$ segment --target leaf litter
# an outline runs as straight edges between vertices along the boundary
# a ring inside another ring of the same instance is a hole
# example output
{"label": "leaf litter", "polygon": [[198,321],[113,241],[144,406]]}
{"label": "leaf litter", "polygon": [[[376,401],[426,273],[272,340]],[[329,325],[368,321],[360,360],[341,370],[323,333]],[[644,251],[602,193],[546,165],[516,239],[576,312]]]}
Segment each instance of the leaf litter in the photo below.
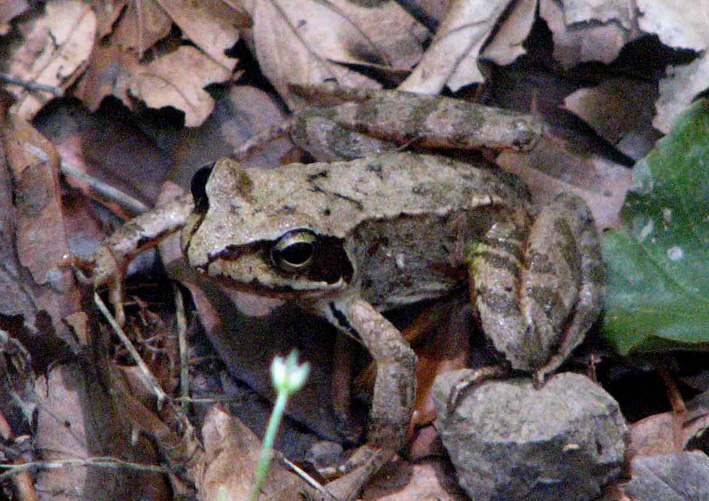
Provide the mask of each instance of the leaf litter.
{"label": "leaf litter", "polygon": [[[93,113],[106,113],[109,96],[140,117],[138,125],[109,112],[105,117],[155,142],[174,161],[161,164],[160,178],[186,179],[202,157],[206,163],[237,147],[244,138],[281,120],[277,112],[258,113],[259,102],[271,108],[304,106],[289,90],[290,83],[313,84],[333,80],[341,85],[371,88],[395,86],[420,93],[456,92],[486,100],[486,86],[506,71],[526,70],[519,62],[542,61],[544,70],[574,81],[572,90],[550,101],[544,85],[535,85],[534,67],[509,96],[510,103],[526,92],[526,108],[536,112],[549,106],[568,109],[592,127],[605,148],[615,148],[634,160],[643,157],[661,134],[669,132],[685,107],[706,90],[705,59],[707,40],[702,21],[708,15],[702,1],[677,8],[676,2],[554,2],[549,0],[420,2],[418,13],[401,6],[407,2],[285,0],[239,1],[130,0],[87,3],[74,0],[52,0],[31,8],[21,0],[0,5],[1,69],[5,88],[14,95],[13,113],[48,131],[52,126],[63,162],[68,158],[86,172],[108,167],[117,159],[156,164],[147,151],[132,149],[128,139],[98,159],[77,134],[69,134],[48,103],[61,95],[77,96]],[[62,203],[55,181],[58,161],[37,169],[32,158],[33,143],[23,138],[24,154],[13,153],[8,127],[4,129],[8,163],[31,165],[35,173],[27,187],[49,195],[45,218],[6,219],[14,210],[5,211],[5,227],[17,232],[16,238],[4,240],[3,256],[19,252],[20,260],[5,260],[2,283],[4,300],[0,313],[23,320],[12,324],[13,335],[28,330],[36,362],[56,360],[60,353],[77,352],[91,337],[73,322],[70,330],[62,320],[78,310],[78,288],[55,263],[78,237],[62,237],[61,222],[70,203]],[[685,216],[663,199],[651,221],[640,213],[629,217],[619,210],[627,187],[633,182],[630,171],[597,151],[557,138],[528,158],[504,154],[497,161],[525,179],[541,200],[559,191],[577,191],[590,203],[602,228],[633,224],[638,238],[649,242]],[[619,62],[650,34],[658,37],[661,50],[681,48],[682,52],[664,51],[665,62],[650,74]],[[454,499],[456,490],[435,485],[446,473],[422,463],[414,467],[415,479],[404,492]],[[264,97],[228,100],[219,90],[244,76],[251,85],[256,66],[271,85]],[[695,260],[691,245],[677,239],[652,257],[673,269]],[[617,314],[612,283],[610,318],[638,319],[632,331],[656,332],[648,316]],[[198,311],[206,325],[222,323],[215,317],[219,294],[208,293]],[[679,442],[671,442],[678,452],[703,431],[704,422],[694,420]],[[240,309],[263,315],[273,308],[243,296]],[[167,110],[178,110],[178,123],[191,129],[177,132],[164,128]],[[457,362],[456,356],[427,352],[432,367]],[[85,407],[122,404],[104,396],[72,405]],[[310,446],[296,426],[285,431],[290,442]],[[263,360],[296,339],[261,347]],[[266,153],[259,160],[277,164],[279,158],[296,159],[286,148],[280,156]],[[537,44],[541,24],[548,30],[550,53]],[[203,285],[190,284],[186,270],[172,271],[200,296]],[[313,395],[328,389],[326,363]],[[681,318],[673,329],[691,336],[698,334]],[[140,415],[170,420],[147,403]],[[40,433],[49,439],[64,426],[59,422]],[[209,122],[217,109],[236,119]],[[264,381],[265,373],[256,368],[245,380]],[[45,393],[60,392],[62,382],[54,378]],[[636,169],[635,183],[649,179],[643,167]],[[316,337],[311,349],[322,356],[324,343]],[[666,346],[656,343],[649,348],[672,357]],[[73,379],[89,384],[85,374],[74,369]],[[116,432],[123,433],[131,426],[118,418]],[[373,498],[397,499],[377,490],[374,482]],[[38,248],[49,250],[53,258],[39,259]],[[85,127],[80,134],[98,136],[97,128]],[[692,223],[698,236],[706,220]],[[323,396],[303,401],[303,411]],[[162,352],[144,352],[154,363]],[[213,383],[205,371],[202,383],[206,389]],[[588,136],[586,129],[572,129],[572,135]],[[638,457],[656,455],[660,449],[646,450]],[[135,175],[119,173],[114,175],[132,182]],[[663,414],[647,414],[647,419],[661,421]],[[625,339],[620,350],[628,351],[633,342]],[[702,272],[692,274],[700,290]],[[109,452],[119,454],[131,446],[123,445]],[[647,313],[656,303],[632,311]],[[91,440],[103,445],[102,431]],[[166,174],[170,162],[180,168]],[[222,355],[232,347],[224,340]],[[652,177],[656,189],[665,183]],[[58,349],[52,335],[64,342]],[[624,284],[621,294],[633,295]],[[40,331],[47,342],[38,344]],[[150,116],[151,108],[164,114]],[[199,155],[191,149],[201,143]],[[48,311],[50,330],[43,316]],[[244,388],[231,390],[244,396]],[[219,467],[207,460],[205,467]],[[706,337],[691,338],[706,343]]]}

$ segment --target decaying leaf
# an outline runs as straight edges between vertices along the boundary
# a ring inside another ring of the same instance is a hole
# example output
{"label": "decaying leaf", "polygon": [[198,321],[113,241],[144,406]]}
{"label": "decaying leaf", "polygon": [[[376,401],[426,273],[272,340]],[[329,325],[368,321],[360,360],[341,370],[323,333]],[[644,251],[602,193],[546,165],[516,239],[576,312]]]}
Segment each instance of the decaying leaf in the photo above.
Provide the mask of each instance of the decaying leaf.
{"label": "decaying leaf", "polygon": [[709,47],[709,36],[706,29],[707,17],[707,4],[701,1],[697,2],[682,2],[680,6],[676,0],[637,0],[637,6],[641,14],[639,21],[640,28],[647,33],[656,34],[664,44],[670,47],[690,49],[701,52]]}
{"label": "decaying leaf", "polygon": [[549,141],[545,140],[533,151],[527,154],[504,152],[497,157],[496,162],[506,170],[518,176],[531,190],[535,203],[539,206],[547,202],[554,195],[561,192],[572,192],[582,197],[590,207],[599,229],[614,227],[618,222],[618,212],[624,201],[625,195],[632,178],[630,170],[611,161],[597,156],[585,156],[576,152],[561,140]]}
{"label": "decaying leaf", "polygon": [[[591,61],[611,62],[616,58],[623,46],[640,35],[636,25],[634,14],[630,8],[619,5],[599,11],[590,11],[586,9],[588,2],[567,2],[561,3],[554,0],[540,0],[540,15],[547,23],[553,34],[554,44],[554,58],[568,68],[582,62]],[[581,12],[574,10],[574,6],[581,8]],[[602,1],[601,5],[608,4]]]}
{"label": "decaying leaf", "polygon": [[172,22],[170,18],[155,0],[134,0],[128,2],[113,30],[111,38],[112,43],[121,47],[135,51],[140,57],[157,42],[168,35],[172,26]]}
{"label": "decaying leaf", "polygon": [[628,447],[628,454],[630,458],[638,456],[649,456],[683,451],[690,440],[703,433],[709,426],[709,410],[702,408],[698,408],[681,413],[668,412],[647,417],[635,423],[631,427],[630,439]]}
{"label": "decaying leaf", "polygon": [[257,55],[262,71],[285,99],[289,102],[292,97],[287,88],[287,83],[316,84],[332,78],[342,85],[373,87],[378,86],[374,81],[336,62],[372,64],[401,69],[410,67],[418,58],[421,52],[422,27],[395,2],[350,2],[346,0],[335,0],[324,2],[313,0],[265,0],[254,3],[252,13],[254,24],[253,33]]}
{"label": "decaying leaf", "polygon": [[601,136],[629,156],[636,159],[647,154],[658,137],[652,126],[654,108],[653,103],[657,95],[656,84],[620,77],[606,80],[596,87],[580,89],[565,98],[565,107],[581,118]]}
{"label": "decaying leaf", "polygon": [[452,5],[429,47],[416,68],[399,89],[414,92],[429,94],[439,93],[446,85],[454,91],[465,85],[484,81],[484,79],[477,65],[479,51],[496,25],[499,18],[511,0],[474,0],[456,0]]}
{"label": "decaying leaf", "polygon": [[238,25],[244,25],[247,21],[244,15],[241,11],[231,8],[221,0],[201,0],[196,2],[192,0],[154,0],[181,29],[184,37],[189,39],[206,54],[228,71],[232,71],[238,60],[225,54],[236,44],[239,38]]}
{"label": "decaying leaf", "polygon": [[652,124],[659,130],[666,133],[670,132],[676,119],[698,94],[706,90],[709,80],[709,59],[706,55],[685,66],[672,66],[668,68],[667,77],[660,81],[659,88],[660,96],[656,104],[657,114]]}
{"label": "decaying leaf", "polygon": [[[33,24],[23,43],[11,52],[6,67],[9,75],[19,80],[39,84],[62,91],[69,87],[83,71],[91,53],[96,32],[96,17],[90,5],[78,0],[58,0],[46,4],[44,13]],[[35,90],[31,91],[17,86],[6,86],[16,97],[16,102],[10,110],[23,118],[30,119],[57,93]]]}
{"label": "decaying leaf", "polygon": [[523,44],[530,32],[532,25],[536,18],[537,0],[522,0],[513,4],[513,8],[501,23],[494,37],[485,48],[481,56],[483,58],[494,62],[500,65],[509,65],[526,52],[523,46]]}
{"label": "decaying leaf", "polygon": [[132,95],[142,100],[149,106],[155,108],[171,106],[185,112],[185,125],[189,127],[201,125],[214,108],[214,100],[204,89],[208,84],[229,80],[230,72],[194,47],[182,46],[174,52],[165,55],[151,62],[132,78],[130,84],[130,91]]}
{"label": "decaying leaf", "polygon": [[[236,418],[228,415],[223,409],[214,406],[205,417],[202,433],[204,438],[205,452],[190,474],[195,478],[199,499],[205,501],[219,501],[228,499],[239,500],[249,499],[259,454],[261,449],[261,443],[254,433]],[[266,501],[297,501],[313,491],[305,482],[287,471],[281,462],[273,461],[258,499]]]}
{"label": "decaying leaf", "polygon": [[[5,197],[13,196],[13,204],[3,206],[3,212],[9,217],[14,217],[7,226],[15,231],[15,237],[3,241],[3,268],[3,293],[2,312],[7,315],[23,315],[25,324],[31,332],[37,333],[38,316],[48,314],[57,336],[73,345],[73,339],[62,319],[79,309],[79,298],[72,272],[64,263],[64,256],[69,254],[68,242],[63,220],[58,173],[59,160],[54,147],[29,124],[17,116],[8,114],[0,131],[5,157],[0,156],[0,164],[3,168],[3,176],[11,173],[12,183],[3,184],[7,191]],[[2,162],[6,157],[7,169]],[[47,331],[42,336],[51,336]]]}
{"label": "decaying leaf", "polygon": [[0,5],[0,36],[4,36],[9,32],[10,28],[9,22],[14,18],[26,11],[29,7],[27,0],[4,0]]}

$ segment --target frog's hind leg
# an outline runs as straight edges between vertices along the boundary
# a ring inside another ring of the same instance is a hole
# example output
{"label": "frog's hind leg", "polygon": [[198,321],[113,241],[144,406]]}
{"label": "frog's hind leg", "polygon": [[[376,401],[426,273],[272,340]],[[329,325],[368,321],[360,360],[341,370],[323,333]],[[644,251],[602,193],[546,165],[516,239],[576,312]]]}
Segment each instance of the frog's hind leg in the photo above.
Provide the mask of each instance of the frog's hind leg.
{"label": "frog's hind leg", "polygon": [[534,373],[538,381],[557,368],[579,343],[599,312],[603,288],[603,269],[600,257],[600,244],[589,209],[579,197],[571,195],[558,195],[538,216],[527,233],[520,227],[505,221],[494,224],[482,241],[470,250],[468,257],[471,275],[475,283],[473,293],[484,331],[498,351],[502,352],[513,368]]}

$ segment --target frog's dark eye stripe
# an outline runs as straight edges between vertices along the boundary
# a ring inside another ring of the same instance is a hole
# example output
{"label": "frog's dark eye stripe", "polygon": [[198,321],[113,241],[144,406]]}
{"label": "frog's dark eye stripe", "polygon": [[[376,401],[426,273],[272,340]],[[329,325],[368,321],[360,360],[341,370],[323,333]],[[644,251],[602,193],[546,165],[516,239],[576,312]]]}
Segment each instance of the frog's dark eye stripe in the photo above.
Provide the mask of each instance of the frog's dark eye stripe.
{"label": "frog's dark eye stripe", "polygon": [[319,235],[308,229],[298,229],[288,232],[272,243],[269,251],[271,261],[276,268],[285,274],[300,276],[309,280],[330,284],[334,284],[342,280],[348,282],[352,279],[353,268],[349,258],[344,248],[344,242],[338,238]]}
{"label": "frog's dark eye stripe", "polygon": [[191,184],[191,191],[194,201],[196,211],[202,214],[206,213],[209,207],[209,201],[206,192],[206,184],[213,169],[214,163],[201,167],[194,175]]}

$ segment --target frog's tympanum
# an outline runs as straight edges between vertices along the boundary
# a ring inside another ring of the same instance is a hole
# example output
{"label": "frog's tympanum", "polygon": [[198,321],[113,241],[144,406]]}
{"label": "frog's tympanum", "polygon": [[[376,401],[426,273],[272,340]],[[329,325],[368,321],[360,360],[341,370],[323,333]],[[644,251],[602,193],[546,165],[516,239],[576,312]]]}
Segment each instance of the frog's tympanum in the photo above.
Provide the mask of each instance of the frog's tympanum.
{"label": "frog's tympanum", "polygon": [[514,369],[532,372],[540,379],[558,367],[580,341],[598,313],[604,288],[598,236],[586,204],[576,196],[560,195],[537,215],[522,190],[504,181],[489,170],[437,156],[395,153],[346,162],[294,164],[275,169],[245,168],[231,159],[216,161],[206,183],[194,183],[196,209],[183,231],[182,246],[188,263],[207,275],[243,290],[287,299],[323,316],[341,330],[361,340],[373,356],[377,370],[367,445],[359,450],[351,464],[367,459],[374,470],[402,446],[411,415],[415,389],[415,356],[399,332],[379,311],[444,295],[470,281],[470,295],[485,332]]}

